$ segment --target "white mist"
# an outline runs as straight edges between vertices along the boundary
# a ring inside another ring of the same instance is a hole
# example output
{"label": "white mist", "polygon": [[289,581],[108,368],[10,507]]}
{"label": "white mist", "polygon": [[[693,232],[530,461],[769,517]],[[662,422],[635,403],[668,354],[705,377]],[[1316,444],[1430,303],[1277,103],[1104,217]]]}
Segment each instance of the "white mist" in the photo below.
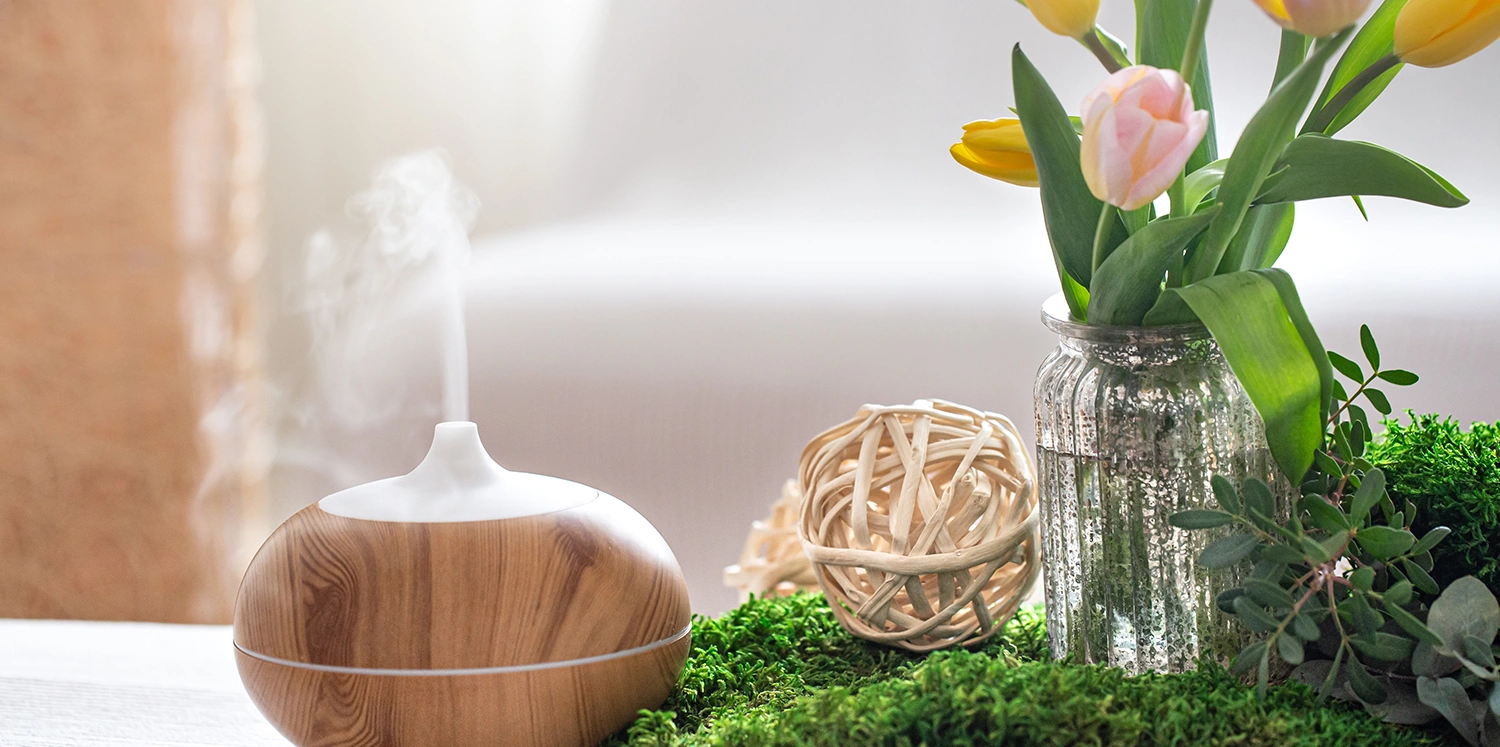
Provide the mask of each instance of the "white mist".
{"label": "white mist", "polygon": [[295,340],[297,349],[278,351],[289,364],[273,374],[271,384],[276,399],[278,444],[271,472],[272,518],[279,519],[328,494],[363,482],[408,472],[425,453],[435,422],[468,420],[468,369],[462,280],[469,258],[468,232],[479,209],[476,196],[454,180],[445,153],[433,149],[390,160],[376,169],[369,186],[349,199],[344,223],[321,229],[308,238],[301,262],[283,279],[282,298],[288,314],[273,333],[279,341]]}

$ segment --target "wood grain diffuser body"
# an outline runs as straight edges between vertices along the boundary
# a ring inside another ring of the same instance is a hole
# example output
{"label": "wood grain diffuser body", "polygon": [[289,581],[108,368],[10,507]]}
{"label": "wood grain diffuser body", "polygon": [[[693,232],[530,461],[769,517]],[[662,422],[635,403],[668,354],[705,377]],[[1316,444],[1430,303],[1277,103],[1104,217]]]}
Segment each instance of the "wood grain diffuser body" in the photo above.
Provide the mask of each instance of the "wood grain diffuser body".
{"label": "wood grain diffuser body", "polygon": [[440,423],[429,455],[412,473],[338,492],[299,512],[277,529],[252,561],[239,591],[233,627],[241,678],[263,715],[296,745],[369,745],[459,747],[467,745],[592,745],[629,722],[639,709],[660,705],[681,672],[688,651],[690,610],[685,580],[667,544],[645,519],[619,500],[578,483],[504,470],[485,453],[473,423]]}

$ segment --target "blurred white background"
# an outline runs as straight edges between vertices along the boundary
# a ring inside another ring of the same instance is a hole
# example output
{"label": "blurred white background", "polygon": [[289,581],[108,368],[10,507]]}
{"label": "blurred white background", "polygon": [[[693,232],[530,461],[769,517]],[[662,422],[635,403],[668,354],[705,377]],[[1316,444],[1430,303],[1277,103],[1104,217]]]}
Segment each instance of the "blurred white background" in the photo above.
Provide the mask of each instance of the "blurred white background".
{"label": "blurred white background", "polygon": [[[634,505],[660,528],[681,559],[699,612],[722,611],[735,599],[717,580],[815,432],[851,416],[860,404],[941,397],[1008,414],[1030,435],[1030,379],[1052,343],[1036,319],[1041,301],[1056,290],[1035,192],[987,180],[957,166],[946,152],[965,122],[1008,115],[1011,46],[1018,41],[1072,107],[1105,75],[1076,43],[1049,35],[1014,1],[994,0],[261,0],[257,7],[268,145],[269,254],[264,275],[270,334],[268,364],[273,383],[295,381],[308,349],[302,327],[282,302],[309,233],[337,218],[380,160],[437,145],[481,202],[468,281],[472,415],[501,463],[591,483]],[[1500,418],[1500,396],[1490,384],[1500,360],[1500,129],[1499,45],[1450,69],[1408,69],[1344,137],[1379,142],[1441,172],[1473,200],[1456,212],[1373,197],[1367,224],[1346,199],[1306,205],[1284,259],[1329,347],[1350,352],[1360,322],[1373,326],[1390,362],[1425,376],[1395,404],[1485,421]],[[1225,154],[1269,87],[1280,31],[1247,0],[1219,0],[1208,34],[1221,149]],[[405,472],[419,460],[427,433],[380,433],[330,447],[376,456],[367,479]],[[369,364],[409,372],[412,391],[437,392],[436,363],[404,354],[411,341],[394,329]],[[272,468],[277,519],[339,485]],[[1134,26],[1131,3],[1108,0],[1100,22],[1127,41]]]}

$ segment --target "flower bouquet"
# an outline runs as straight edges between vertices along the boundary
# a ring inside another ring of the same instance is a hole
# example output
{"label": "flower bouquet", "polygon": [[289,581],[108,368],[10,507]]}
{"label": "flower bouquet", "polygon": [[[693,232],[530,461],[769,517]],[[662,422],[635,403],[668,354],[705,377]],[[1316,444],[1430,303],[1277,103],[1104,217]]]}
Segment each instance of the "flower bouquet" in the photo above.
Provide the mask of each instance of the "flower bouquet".
{"label": "flower bouquet", "polygon": [[1333,137],[1366,109],[1406,66],[1441,67],[1463,60],[1500,38],[1500,3],[1495,0],[1386,0],[1356,32],[1355,25],[1372,0],[1255,0],[1283,30],[1273,89],[1225,159],[1219,153],[1203,39],[1213,0],[1138,0],[1135,64],[1123,42],[1095,24],[1099,0],[1030,0],[1028,8],[1047,29],[1078,40],[1097,57],[1110,75],[1083,100],[1078,117],[1071,117],[1018,44],[1013,53],[1014,119],[974,122],[950,151],[957,161],[979,173],[1018,185],[1040,188],[1044,217],[1062,290],[1073,320],[1093,325],[1157,326],[1199,321],[1207,327],[1265,422],[1268,445],[1283,473],[1295,480],[1307,472],[1320,441],[1333,375],[1315,331],[1306,319],[1290,276],[1274,267],[1292,232],[1296,202],[1331,197],[1391,196],[1448,208],[1465,205],[1468,198],[1431,169],[1377,145]]}
{"label": "flower bouquet", "polygon": [[[1493,641],[1500,627],[1500,605],[1483,583],[1467,575],[1443,589],[1432,579],[1433,551],[1450,531],[1442,526],[1414,535],[1415,505],[1397,505],[1366,451],[1374,432],[1359,400],[1388,416],[1391,403],[1374,384],[1410,385],[1418,378],[1406,370],[1382,368],[1374,337],[1363,327],[1360,340],[1370,370],[1325,349],[1304,312],[1291,276],[1274,266],[1292,235],[1297,201],[1335,197],[1390,196],[1452,209],[1469,200],[1434,171],[1381,146],[1334,137],[1367,108],[1407,65],[1434,69],[1464,60],[1500,38],[1500,0],[1386,0],[1359,26],[1372,0],[1254,0],[1283,30],[1272,90],[1225,159],[1219,157],[1203,39],[1213,0],[1137,0],[1136,59],[1119,39],[1096,25],[1098,0],[1029,0],[1029,10],[1049,30],[1078,40],[1109,72],[1072,118],[1019,46],[1012,53],[1016,118],[971,123],[951,152],[960,163],[981,174],[1022,186],[1038,187],[1062,294],[1043,318],[1064,340],[1038,376],[1037,393],[1049,631],[1054,656],[1075,655],[1136,670],[1187,668],[1199,652],[1233,659],[1236,673],[1256,672],[1262,693],[1278,660],[1325,695],[1355,700],[1388,721],[1419,724],[1442,716],[1471,744],[1500,745],[1500,670]],[[1231,414],[1241,398],[1253,405],[1253,440]],[[1232,390],[1216,389],[1215,360],[1232,370]],[[1255,464],[1257,447],[1269,452],[1274,470]],[[1211,337],[1214,350],[1204,353],[1194,329]],[[1058,459],[1086,453],[1094,461]]]}
{"label": "flower bouquet", "polygon": [[1078,40],[1106,68],[1107,76],[1072,117],[1018,44],[1012,58],[1015,118],[971,123],[951,152],[958,162],[983,175],[1038,190],[1062,293],[1042,314],[1063,342],[1037,375],[1039,471],[1052,650],[1139,671],[1189,669],[1203,652],[1226,657],[1243,645],[1244,631],[1206,600],[1241,581],[1237,571],[1194,560],[1217,534],[1185,534],[1166,520],[1172,513],[1210,507],[1212,474],[1264,481],[1271,489],[1273,519],[1293,514],[1290,499],[1311,475],[1316,452],[1330,453],[1330,421],[1338,425],[1333,363],[1303,310],[1293,278],[1273,266],[1289,242],[1298,201],[1335,197],[1391,196],[1452,209],[1469,200],[1431,169],[1378,145],[1335,137],[1408,66],[1441,67],[1465,59],[1500,38],[1500,0],[1386,0],[1359,26],[1372,0],[1255,0],[1283,30],[1271,91],[1226,157],[1220,157],[1203,39],[1213,0],[1137,0],[1136,53],[1096,23],[1098,0],[1029,0],[1029,10],[1049,30]]}

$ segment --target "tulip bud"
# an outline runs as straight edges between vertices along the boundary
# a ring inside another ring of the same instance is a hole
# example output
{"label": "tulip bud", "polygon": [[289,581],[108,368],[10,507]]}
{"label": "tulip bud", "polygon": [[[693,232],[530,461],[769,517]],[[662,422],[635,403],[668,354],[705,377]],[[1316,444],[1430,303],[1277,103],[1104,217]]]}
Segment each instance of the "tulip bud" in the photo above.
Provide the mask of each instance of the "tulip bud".
{"label": "tulip bud", "polygon": [[1172,185],[1207,131],[1210,115],[1204,110],[1195,111],[1191,91],[1177,72],[1146,66],[1132,66],[1113,74],[1084,100],[1082,108],[1084,126],[1080,157],[1084,177],[1094,197],[1127,211],[1138,209],[1152,202]]}
{"label": "tulip bud", "polygon": [[1356,23],[1370,4],[1371,0],[1255,0],[1256,4],[1281,26],[1305,35],[1315,37],[1327,37]]}
{"label": "tulip bud", "polygon": [[952,146],[949,151],[959,163],[979,174],[1020,186],[1035,187],[1039,184],[1035,163],[1018,119],[1005,118],[992,121],[979,121],[965,125],[961,142]]}
{"label": "tulip bud", "polygon": [[1394,32],[1394,53],[1402,62],[1428,68],[1450,65],[1477,53],[1500,38],[1500,0],[1409,0],[1397,16]]}
{"label": "tulip bud", "polygon": [[1101,0],[1027,0],[1025,3],[1037,20],[1046,28],[1056,34],[1077,39],[1093,31]]}

